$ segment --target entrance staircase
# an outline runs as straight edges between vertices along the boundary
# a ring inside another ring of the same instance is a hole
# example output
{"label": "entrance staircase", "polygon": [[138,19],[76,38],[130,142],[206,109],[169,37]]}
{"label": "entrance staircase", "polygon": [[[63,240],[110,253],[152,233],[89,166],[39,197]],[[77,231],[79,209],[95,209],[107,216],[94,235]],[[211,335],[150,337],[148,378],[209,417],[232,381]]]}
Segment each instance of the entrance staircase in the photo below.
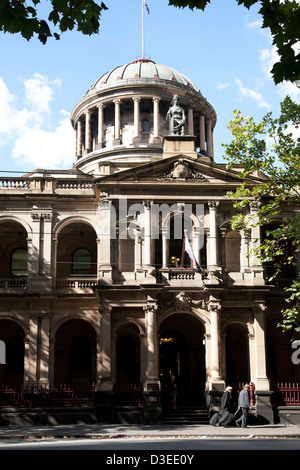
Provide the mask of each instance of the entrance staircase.
{"label": "entrance staircase", "polygon": [[168,409],[163,411],[162,419],[162,423],[168,425],[204,425],[209,424],[209,418],[205,408],[196,407],[190,406],[183,406],[174,411]]}

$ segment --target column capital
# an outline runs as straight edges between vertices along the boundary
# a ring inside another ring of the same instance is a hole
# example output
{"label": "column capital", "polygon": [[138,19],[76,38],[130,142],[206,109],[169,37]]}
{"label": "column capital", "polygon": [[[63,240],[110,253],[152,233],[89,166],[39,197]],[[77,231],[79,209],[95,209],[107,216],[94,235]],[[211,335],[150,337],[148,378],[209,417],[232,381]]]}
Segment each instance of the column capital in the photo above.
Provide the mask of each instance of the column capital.
{"label": "column capital", "polygon": [[152,98],[153,102],[157,102],[158,103],[161,99],[162,98],[156,96]]}
{"label": "column capital", "polygon": [[257,313],[263,313],[267,311],[267,307],[264,301],[260,301],[262,302],[259,302],[253,305],[253,310],[254,314]]}
{"label": "column capital", "polygon": [[100,305],[98,309],[100,314],[102,315],[109,314],[111,313],[112,309],[113,308],[109,305]]}
{"label": "column capital", "polygon": [[153,311],[151,312],[155,312],[159,309],[158,308],[157,304],[151,304],[147,303],[147,304],[143,306],[143,310],[147,313]]}
{"label": "column capital", "polygon": [[211,311],[216,311],[218,312],[222,310],[221,300],[209,300],[208,305],[208,309],[211,313]]}
{"label": "column capital", "polygon": [[140,102],[141,101],[141,97],[139,96],[135,96],[131,98],[133,99],[132,100],[135,102]]}
{"label": "column capital", "polygon": [[216,210],[219,205],[219,201],[208,201],[208,205],[211,210]]}
{"label": "column capital", "polygon": [[121,104],[122,102],[120,98],[118,98],[112,101],[114,102],[112,103],[117,104]]}

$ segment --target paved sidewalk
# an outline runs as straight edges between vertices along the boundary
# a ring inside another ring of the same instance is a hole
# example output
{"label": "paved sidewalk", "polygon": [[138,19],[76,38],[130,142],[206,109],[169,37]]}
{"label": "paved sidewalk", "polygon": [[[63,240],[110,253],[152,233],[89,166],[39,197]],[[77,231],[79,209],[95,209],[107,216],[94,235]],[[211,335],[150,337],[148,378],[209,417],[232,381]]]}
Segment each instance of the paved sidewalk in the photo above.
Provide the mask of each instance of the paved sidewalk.
{"label": "paved sidewalk", "polygon": [[225,428],[206,425],[177,426],[173,425],[116,425],[94,424],[89,425],[85,424],[75,424],[77,425],[33,426],[0,426],[0,440],[10,439],[51,438],[119,438],[133,437],[146,438],[156,437],[191,438],[196,437],[219,438],[245,437],[258,438],[300,438],[300,425],[255,425],[242,429],[238,427]]}

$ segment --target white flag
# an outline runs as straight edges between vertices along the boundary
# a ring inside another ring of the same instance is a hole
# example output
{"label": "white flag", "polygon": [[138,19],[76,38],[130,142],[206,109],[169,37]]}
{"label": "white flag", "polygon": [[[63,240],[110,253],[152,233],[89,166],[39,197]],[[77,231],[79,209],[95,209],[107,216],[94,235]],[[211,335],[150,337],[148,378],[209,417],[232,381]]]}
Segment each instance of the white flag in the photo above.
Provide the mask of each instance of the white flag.
{"label": "white flag", "polygon": [[201,268],[198,263],[193,252],[190,244],[188,239],[186,235],[185,236],[185,252],[188,254],[190,258],[193,262],[198,272],[200,272],[202,271]]}

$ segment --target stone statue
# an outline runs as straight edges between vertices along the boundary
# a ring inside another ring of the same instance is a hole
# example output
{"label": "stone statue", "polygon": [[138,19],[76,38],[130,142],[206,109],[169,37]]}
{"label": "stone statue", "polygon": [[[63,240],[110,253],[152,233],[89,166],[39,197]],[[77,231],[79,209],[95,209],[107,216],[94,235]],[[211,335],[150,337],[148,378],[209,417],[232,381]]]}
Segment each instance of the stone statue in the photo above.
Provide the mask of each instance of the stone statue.
{"label": "stone statue", "polygon": [[185,135],[184,130],[185,122],[186,120],[184,111],[182,107],[178,105],[179,101],[179,96],[174,94],[172,102],[173,104],[169,109],[167,113],[166,118],[169,122],[169,135]]}

